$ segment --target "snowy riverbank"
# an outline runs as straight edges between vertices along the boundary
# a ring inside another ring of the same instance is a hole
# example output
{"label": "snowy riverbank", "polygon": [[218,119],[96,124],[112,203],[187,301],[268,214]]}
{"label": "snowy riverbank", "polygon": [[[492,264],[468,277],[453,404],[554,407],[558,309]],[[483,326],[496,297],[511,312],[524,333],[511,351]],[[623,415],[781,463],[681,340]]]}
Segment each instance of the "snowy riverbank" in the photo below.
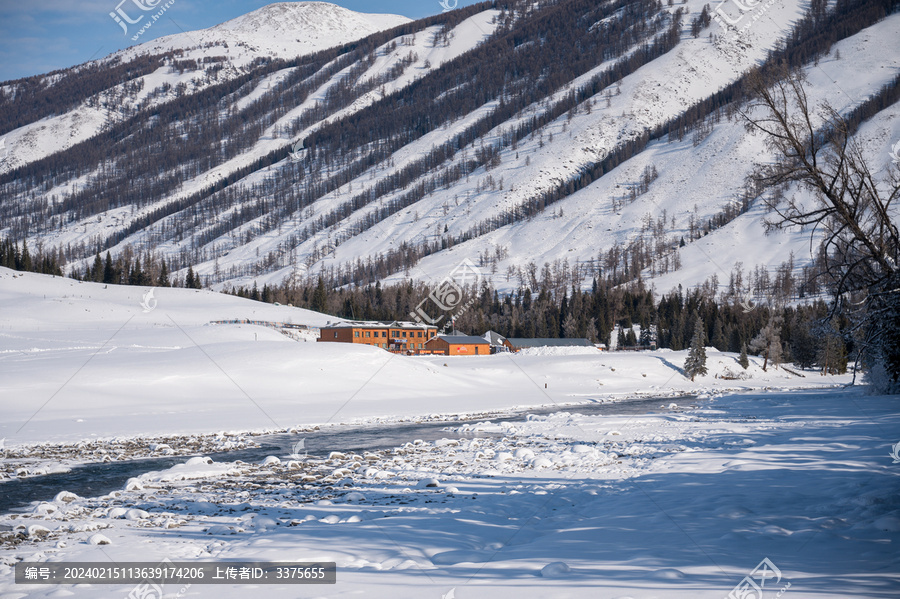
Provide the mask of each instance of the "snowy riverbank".
{"label": "snowy riverbank", "polygon": [[[15,587],[10,566],[16,561],[294,560],[338,562],[338,584],[333,587],[266,586],[273,597],[440,597],[455,589],[455,597],[681,597],[722,598],[766,557],[781,571],[781,581],[768,580],[765,597],[772,597],[789,582],[790,595],[826,597],[891,597],[900,590],[896,544],[900,539],[900,471],[887,454],[899,421],[892,398],[863,396],[856,389],[722,395],[696,407],[661,404],[658,414],[620,417],[563,414],[527,417],[511,423],[462,425],[503,434],[493,439],[459,440],[449,431],[445,441],[407,444],[395,450],[292,461],[286,454],[259,464],[217,463],[201,458],[130,481],[123,490],[96,499],[63,495],[20,516],[3,516],[0,527],[9,527],[0,556],[0,590],[4,597],[127,596],[128,586]],[[183,597],[245,597],[249,587],[192,585]],[[110,542],[105,545],[90,544],[98,532]]]}

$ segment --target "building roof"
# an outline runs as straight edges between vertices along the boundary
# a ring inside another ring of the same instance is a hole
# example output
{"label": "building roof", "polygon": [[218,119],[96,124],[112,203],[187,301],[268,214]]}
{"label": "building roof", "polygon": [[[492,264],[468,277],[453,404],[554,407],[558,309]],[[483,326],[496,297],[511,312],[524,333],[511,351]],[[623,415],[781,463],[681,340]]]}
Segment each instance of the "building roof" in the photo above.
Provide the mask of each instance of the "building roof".
{"label": "building roof", "polygon": [[514,347],[522,348],[541,347],[585,346],[588,347],[595,347],[590,341],[584,338],[508,338],[508,342]]}
{"label": "building roof", "polygon": [[440,339],[450,344],[488,344],[488,342],[482,337],[464,335],[439,335],[432,339]]}
{"label": "building roof", "polygon": [[343,328],[379,328],[377,329],[388,328],[421,330],[430,329],[435,329],[435,326],[422,324],[409,321],[346,321],[326,325],[320,328],[324,329]]}
{"label": "building roof", "polygon": [[502,345],[506,338],[499,334],[493,331],[488,331],[484,337],[491,345]]}

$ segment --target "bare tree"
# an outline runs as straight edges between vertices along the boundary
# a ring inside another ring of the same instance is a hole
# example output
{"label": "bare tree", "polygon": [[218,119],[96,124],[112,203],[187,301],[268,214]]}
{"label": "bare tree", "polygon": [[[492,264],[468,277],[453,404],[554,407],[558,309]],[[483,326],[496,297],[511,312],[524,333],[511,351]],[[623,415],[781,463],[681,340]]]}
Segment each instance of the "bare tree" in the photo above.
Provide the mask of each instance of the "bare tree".
{"label": "bare tree", "polygon": [[[750,179],[764,195],[769,207],[777,215],[767,223],[770,227],[812,226],[812,240],[821,236],[826,281],[835,297],[830,316],[841,313],[849,317],[853,325],[852,334],[862,341],[862,358],[870,373],[879,372],[884,376],[882,390],[896,392],[900,386],[900,235],[892,216],[895,201],[900,197],[900,171],[894,166],[880,179],[865,158],[862,147],[854,137],[854,125],[826,102],[813,108],[806,93],[804,76],[795,72],[780,71],[767,77],[756,75],[751,81],[754,97],[742,114],[749,130],[763,132],[768,148],[776,154],[775,163],[759,165]],[[789,196],[788,189],[797,193]]]}

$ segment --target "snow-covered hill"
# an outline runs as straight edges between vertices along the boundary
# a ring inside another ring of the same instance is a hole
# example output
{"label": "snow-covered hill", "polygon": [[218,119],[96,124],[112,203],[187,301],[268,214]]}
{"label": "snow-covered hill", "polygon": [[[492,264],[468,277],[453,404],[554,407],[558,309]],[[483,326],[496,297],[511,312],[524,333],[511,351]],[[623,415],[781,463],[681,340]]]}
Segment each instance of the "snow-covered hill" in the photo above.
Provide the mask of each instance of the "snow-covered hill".
{"label": "snow-covered hill", "polygon": [[[1,136],[5,141],[5,152],[0,153],[0,173],[29,164],[85,141],[100,133],[112,123],[125,117],[129,110],[150,109],[164,104],[175,96],[168,93],[153,98],[150,91],[185,85],[195,93],[215,84],[246,74],[251,64],[258,60],[289,59],[358,40],[376,32],[408,23],[410,19],[401,15],[360,13],[326,2],[282,2],[268,5],[242,16],[207,29],[178,33],[135,45],[74,69],[76,70],[98,64],[127,63],[143,56],[176,53],[180,62],[196,61],[200,67],[181,70],[166,65],[146,75],[129,80],[126,84],[142,86],[144,92],[124,95],[125,83],[114,86],[98,96],[96,103],[85,103],[64,112],[29,124]],[[276,74],[263,82],[262,89],[277,83],[280,76]],[[210,65],[222,68],[212,78],[204,70]],[[16,82],[8,82],[6,93],[15,90]]]}
{"label": "snow-covered hill", "polygon": [[121,51],[123,57],[188,48],[195,49],[184,56],[200,58],[225,53],[236,66],[242,66],[258,56],[286,58],[307,54],[360,39],[377,32],[410,22],[408,18],[400,15],[359,13],[327,2],[280,2],[267,5],[249,13],[207,29],[170,35]]}
{"label": "snow-covered hill", "polygon": [[[349,37],[404,22],[393,17],[352,14],[326,3],[275,4],[207,30],[161,39],[140,51],[185,51],[177,60],[198,59],[219,52],[204,45],[229,39],[228,57],[217,77],[247,76],[248,82],[222,96],[222,122],[258,119],[248,139],[209,144],[214,155],[176,173],[181,183],[130,201],[108,197],[109,208],[93,207],[77,215],[65,203],[80,194],[87,200],[103,193],[106,170],[100,162],[78,175],[55,177],[34,200],[12,181],[1,189],[38,214],[42,202],[61,207],[50,214],[0,222],[0,233],[21,236],[27,221],[30,243],[66,250],[76,268],[92,260],[91,248],[147,250],[196,269],[214,286],[276,284],[299,271],[345,273],[359,262],[384,257],[404,246],[438,248],[412,266],[394,267],[388,283],[410,278],[438,282],[464,259],[479,263],[496,288],[506,292],[524,285],[529,265],[555,264],[560,272],[578,269],[581,284],[588,285],[611,248],[626,248],[640,238],[660,256],[643,273],[660,293],[679,285],[694,286],[715,275],[723,286],[736,268],[774,270],[789,259],[799,271],[816,253],[805,231],[766,234],[760,203],[709,235],[694,240],[690,233],[736,205],[746,194],[744,180],[756,163],[774,159],[759,136],[748,134],[740,117],[713,115],[699,130],[654,141],[586,186],[526,218],[512,217],[540,193],[547,192],[732,83],[765,59],[804,14],[808,4],[793,0],[766,7],[764,14],[736,40],[714,21],[694,38],[689,25],[703,12],[704,0],[690,0],[676,6],[648,6],[645,22],[660,27],[617,55],[608,57],[508,117],[496,117],[504,103],[490,97],[466,113],[449,118],[438,112],[420,117],[441,122],[376,156],[381,141],[342,146],[326,157],[308,148],[288,155],[301,138],[314,143],[340,126],[348,133],[373,110],[389,116],[427,82],[458,71],[490,41],[501,39],[497,52],[523,53],[540,40],[527,24],[541,22],[542,9],[524,10],[518,2],[510,9],[473,12],[455,20],[409,22],[401,35],[370,38],[358,61],[294,64],[263,72],[252,70],[251,58],[264,54],[283,57]],[[900,73],[900,14],[895,13],[836,43],[826,55],[805,66],[812,103],[828,102],[846,114]],[[183,93],[200,95],[213,81],[201,71],[179,71],[173,63],[144,78],[144,90],[126,97],[135,110],[110,119],[108,105],[47,119],[8,133],[6,170],[81,140],[112,122],[126,137],[149,122],[140,111],[177,97],[179,92],[154,95],[162,86],[185,84]],[[680,17],[682,25],[675,46],[587,95],[572,109],[550,117],[553,105],[638,52]],[[900,137],[895,105],[864,124],[859,134],[875,169],[891,167],[889,150]],[[614,25],[629,13],[571,1],[594,32]],[[455,155],[437,158],[423,172],[407,176],[430,151],[454,146]],[[147,171],[115,182],[124,191],[162,178]],[[459,76],[432,101],[465,93],[468,82]],[[530,135],[510,142],[514,131],[542,119]],[[493,162],[470,164],[486,147],[495,152]],[[641,193],[634,193],[645,171],[657,174]],[[176,136],[191,124],[188,118],[169,129]],[[483,127],[471,140],[460,141],[474,126]],[[118,170],[131,169],[123,155]]]}
{"label": "snow-covered hill", "polygon": [[148,297],[149,288],[96,284],[0,268],[0,413],[0,439],[6,438],[7,447],[24,443],[75,441],[93,437],[286,429],[296,425],[345,422],[374,417],[400,418],[437,413],[478,412],[524,406],[621,399],[632,395],[677,396],[692,392],[777,386],[816,387],[849,381],[849,376],[825,377],[810,373],[805,378],[782,369],[761,370],[762,359],[754,357],[747,372],[737,365],[737,356],[709,348],[709,375],[692,382],[680,372],[687,352],[566,353],[469,357],[410,357],[393,355],[377,348],[331,343],[298,342],[266,326],[251,324],[211,324],[215,321],[252,320],[320,326],[336,318],[301,309],[260,303],[210,291],[158,288]]}

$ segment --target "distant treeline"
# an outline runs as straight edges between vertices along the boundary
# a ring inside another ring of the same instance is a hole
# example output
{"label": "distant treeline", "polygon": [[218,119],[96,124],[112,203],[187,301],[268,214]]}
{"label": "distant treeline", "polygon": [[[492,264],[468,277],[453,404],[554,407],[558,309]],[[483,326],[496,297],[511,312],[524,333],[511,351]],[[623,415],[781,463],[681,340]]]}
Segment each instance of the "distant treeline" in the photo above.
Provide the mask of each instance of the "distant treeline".
{"label": "distant treeline", "polygon": [[[612,332],[619,329],[618,346],[654,346],[676,350],[688,348],[698,317],[708,335],[708,344],[723,351],[742,352],[766,329],[780,347],[780,361],[794,361],[804,367],[816,366],[842,372],[855,347],[845,342],[840,333],[847,323],[838,320],[827,321],[828,307],[819,299],[807,305],[771,307],[716,299],[716,289],[708,284],[686,292],[679,287],[657,301],[641,281],[625,286],[614,286],[609,279],[594,280],[591,291],[561,287],[558,273],[545,267],[533,291],[526,287],[503,297],[488,284],[466,290],[464,302],[469,307],[455,318],[455,328],[478,336],[491,329],[507,337],[587,338],[594,342],[608,343]],[[348,319],[371,320],[409,320],[411,314],[431,293],[427,285],[411,282],[385,287],[380,284],[335,289],[319,276],[318,280],[288,283],[275,287],[230,288],[229,293],[261,302],[289,304]],[[98,254],[91,265],[73,278],[100,283],[164,287],[202,288],[201,278],[189,267],[184,278],[170,277],[168,263],[148,253],[142,257],[127,250],[114,259],[108,251],[104,259]],[[10,269],[62,276],[62,271],[54,255],[38,251],[33,254],[25,243],[20,246],[8,239],[0,241],[0,265]],[[641,337],[637,338],[632,325],[640,325]]]}
{"label": "distant treeline", "polygon": [[0,267],[4,267],[19,271],[34,272],[53,275],[62,276],[63,274],[55,254],[46,254],[39,252],[34,256],[24,240],[21,246],[10,239],[0,239]]}
{"label": "distant treeline", "polygon": [[[541,280],[534,292],[528,288],[503,296],[487,284],[468,290],[460,304],[470,306],[455,319],[455,328],[467,334],[482,335],[489,329],[508,337],[588,338],[593,342],[609,343],[611,334],[618,329],[617,346],[651,346],[679,350],[688,348],[698,318],[703,322],[708,344],[720,350],[738,353],[747,347],[754,352],[754,342],[761,334],[769,336],[780,349],[779,360],[769,354],[770,361],[796,362],[803,367],[817,366],[835,372],[845,371],[848,357],[853,355],[854,347],[843,340],[840,332],[847,322],[827,320],[827,305],[821,300],[798,306],[756,306],[751,303],[717,301],[714,288],[706,286],[688,291],[678,288],[655,301],[654,294],[641,283],[617,287],[595,280],[590,292],[573,288],[554,294],[553,281]],[[321,279],[303,284],[230,289],[232,294],[255,300],[288,304],[349,319],[368,320],[410,320],[410,315],[428,296],[429,290],[424,284],[411,282],[385,287],[379,283],[362,287],[332,289]],[[632,325],[640,325],[641,337],[636,336]]]}
{"label": "distant treeline", "polygon": [[[134,254],[129,247],[114,258],[106,251],[105,261],[98,253],[92,264],[83,270],[73,270],[70,274],[72,279],[109,284],[166,287],[202,288],[201,276],[194,274],[193,269],[189,266],[183,278],[171,276],[169,266],[166,260],[148,252],[142,256]],[[59,262],[57,253],[54,249],[47,253],[41,249],[32,252],[25,241],[20,245],[9,239],[0,239],[0,266],[20,271],[63,276],[62,266]]]}

